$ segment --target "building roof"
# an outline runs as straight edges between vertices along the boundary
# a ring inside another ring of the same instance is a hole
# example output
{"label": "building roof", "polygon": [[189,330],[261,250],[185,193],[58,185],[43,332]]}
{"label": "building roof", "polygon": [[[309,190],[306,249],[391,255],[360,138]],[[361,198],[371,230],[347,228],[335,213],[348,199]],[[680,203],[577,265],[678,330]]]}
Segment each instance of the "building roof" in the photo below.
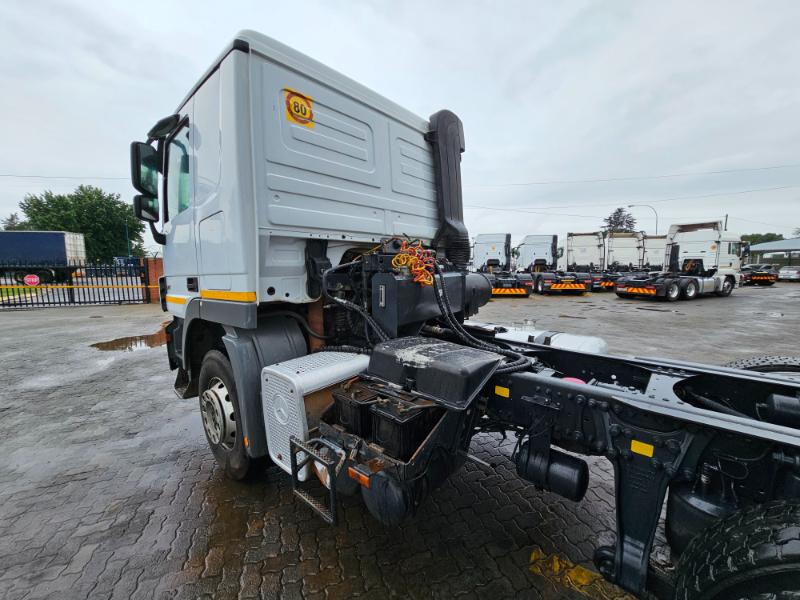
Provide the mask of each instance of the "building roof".
{"label": "building roof", "polygon": [[796,251],[800,251],[800,237],[794,238],[762,243],[753,245],[749,248],[751,252],[775,252]]}

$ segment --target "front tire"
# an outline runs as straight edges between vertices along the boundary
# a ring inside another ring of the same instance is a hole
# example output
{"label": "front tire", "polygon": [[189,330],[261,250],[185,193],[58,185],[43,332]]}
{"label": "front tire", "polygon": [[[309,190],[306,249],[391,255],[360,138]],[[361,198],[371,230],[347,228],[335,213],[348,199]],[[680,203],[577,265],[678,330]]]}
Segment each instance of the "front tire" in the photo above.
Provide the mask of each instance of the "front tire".
{"label": "front tire", "polygon": [[234,378],[230,362],[224,354],[217,350],[210,350],[203,358],[198,384],[200,406],[204,429],[209,446],[217,462],[228,477],[234,480],[243,480],[254,472],[255,461],[248,456],[243,441],[243,434],[241,426],[239,402]]}
{"label": "front tire", "polygon": [[738,512],[712,526],[694,538],[682,556],[676,572],[675,600],[720,600],[746,598],[783,598],[787,593],[800,592],[800,504],[781,501],[753,506]]}
{"label": "front tire", "polygon": [[723,297],[730,296],[733,290],[734,286],[734,281],[730,277],[726,277],[722,284],[722,289],[714,293],[718,296]]}

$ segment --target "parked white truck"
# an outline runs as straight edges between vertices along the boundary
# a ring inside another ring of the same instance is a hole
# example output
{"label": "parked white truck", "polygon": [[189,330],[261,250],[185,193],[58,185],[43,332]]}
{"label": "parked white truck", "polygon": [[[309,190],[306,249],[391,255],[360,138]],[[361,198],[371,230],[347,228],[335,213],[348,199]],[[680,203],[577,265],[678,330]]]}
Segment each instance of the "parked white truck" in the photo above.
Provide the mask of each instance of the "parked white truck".
{"label": "parked white truck", "polygon": [[171,114],[157,122],[144,141],[131,144],[134,209],[164,247],[163,307],[174,317],[167,328],[167,353],[180,397],[197,397],[207,441],[222,470],[233,479],[244,479],[268,459],[291,476],[294,497],[330,523],[336,523],[339,495],[359,493],[372,516],[391,527],[414,515],[430,493],[468,460],[472,437],[479,433],[509,434],[518,438],[512,460],[521,479],[573,501],[581,501],[589,485],[589,467],[581,455],[607,457],[615,472],[616,542],[595,549],[595,565],[605,577],[637,595],[662,586],[648,567],[651,548],[666,501],[665,537],[681,560],[669,582],[673,598],[737,597],[742,588],[771,598],[796,588],[800,559],[800,473],[800,381],[744,370],[586,352],[601,345],[551,331],[517,332],[468,320],[490,298],[491,288],[483,274],[467,272],[470,244],[462,213],[460,159],[465,146],[462,122],[449,110],[422,119],[316,61],[262,35],[247,30],[236,37]]}
{"label": "parked white truck", "polygon": [[606,238],[606,261],[605,270],[616,273],[640,271],[644,263],[645,239],[645,232],[610,232]]}
{"label": "parked white truck", "polygon": [[680,299],[691,300],[701,295],[729,296],[735,287],[741,266],[740,258],[742,247],[741,238],[724,230],[721,221],[671,225],[667,235],[664,264],[670,266],[668,271],[655,274],[637,274],[617,279],[615,292],[621,297],[655,297],[673,301]]}

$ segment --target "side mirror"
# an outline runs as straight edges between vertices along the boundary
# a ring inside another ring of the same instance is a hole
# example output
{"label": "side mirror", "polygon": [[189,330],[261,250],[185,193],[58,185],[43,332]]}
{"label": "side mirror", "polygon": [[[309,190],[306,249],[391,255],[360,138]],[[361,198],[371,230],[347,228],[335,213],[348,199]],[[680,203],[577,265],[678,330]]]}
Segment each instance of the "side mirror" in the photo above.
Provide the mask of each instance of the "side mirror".
{"label": "side mirror", "polygon": [[131,175],[133,187],[144,195],[156,198],[158,195],[158,173],[160,169],[158,151],[149,144],[140,142],[133,142],[131,145]]}
{"label": "side mirror", "polygon": [[133,207],[135,215],[138,219],[146,222],[155,223],[159,221],[159,204],[157,198],[141,195],[135,195],[133,201]]}

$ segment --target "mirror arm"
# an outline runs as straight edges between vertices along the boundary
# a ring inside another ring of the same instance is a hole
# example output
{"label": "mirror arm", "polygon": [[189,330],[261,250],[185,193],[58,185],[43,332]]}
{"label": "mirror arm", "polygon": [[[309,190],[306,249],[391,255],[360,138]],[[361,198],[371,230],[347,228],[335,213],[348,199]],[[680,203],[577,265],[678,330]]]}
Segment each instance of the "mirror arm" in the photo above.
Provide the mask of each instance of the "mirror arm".
{"label": "mirror arm", "polygon": [[154,241],[160,245],[166,245],[166,235],[156,229],[154,223],[151,221],[149,221],[150,230],[153,237]]}

